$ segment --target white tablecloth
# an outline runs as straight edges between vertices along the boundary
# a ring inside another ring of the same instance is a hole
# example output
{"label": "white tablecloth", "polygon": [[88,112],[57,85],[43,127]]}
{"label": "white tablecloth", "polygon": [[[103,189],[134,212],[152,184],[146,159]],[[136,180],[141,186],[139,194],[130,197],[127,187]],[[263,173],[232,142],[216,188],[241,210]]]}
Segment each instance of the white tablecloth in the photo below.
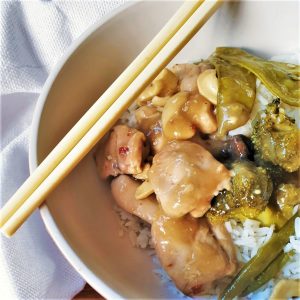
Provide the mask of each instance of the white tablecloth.
{"label": "white tablecloth", "polygon": [[[1,82],[0,86],[1,98],[1,183],[0,208],[29,175],[28,160],[28,141],[33,110],[40,91],[52,68],[70,44],[88,27],[113,9],[126,1],[91,1],[83,0],[79,1],[37,0],[28,1],[2,0],[0,4],[0,38]],[[10,239],[0,236],[0,300],[23,299],[69,299],[82,289],[85,283],[60,253],[46,231],[37,211],[16,234]]]}

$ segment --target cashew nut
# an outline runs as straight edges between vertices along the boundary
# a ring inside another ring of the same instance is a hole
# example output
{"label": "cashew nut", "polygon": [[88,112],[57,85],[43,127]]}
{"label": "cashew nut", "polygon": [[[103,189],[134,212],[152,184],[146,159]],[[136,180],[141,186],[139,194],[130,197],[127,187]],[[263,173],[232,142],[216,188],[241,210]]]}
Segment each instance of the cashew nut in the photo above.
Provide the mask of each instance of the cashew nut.
{"label": "cashew nut", "polygon": [[143,168],[141,173],[131,175],[136,179],[141,180],[147,180],[148,178],[148,172],[150,169],[151,165],[148,163],[146,163]]}
{"label": "cashew nut", "polygon": [[163,107],[166,103],[170,97],[168,96],[163,97],[155,96],[152,99],[151,103],[153,103],[151,104],[157,107]]}
{"label": "cashew nut", "polygon": [[136,100],[137,104],[141,106],[146,105],[148,101],[150,101],[152,98],[160,93],[163,87],[163,82],[161,81],[156,81],[154,80],[139,96]]}
{"label": "cashew nut", "polygon": [[213,112],[213,105],[202,96],[200,95],[194,95],[184,104],[183,110],[186,114],[189,119],[202,133],[209,134],[214,133],[217,129],[217,122],[216,117]]}
{"label": "cashew nut", "polygon": [[162,126],[164,135],[170,140],[175,139],[188,139],[192,137],[195,133],[196,129],[190,121],[186,117],[183,113],[182,109],[186,102],[188,98],[188,92],[179,92],[173,96],[169,99],[164,107],[162,114]]}
{"label": "cashew nut", "polygon": [[209,100],[212,104],[216,105],[217,103],[218,83],[218,81],[216,75],[216,70],[214,69],[208,69],[203,72],[198,76],[197,80],[197,84],[199,92],[202,95]]}
{"label": "cashew nut", "polygon": [[300,295],[300,281],[298,280],[280,280],[276,285],[273,290],[272,294],[270,297],[271,300],[288,299],[292,298],[293,297],[299,297]]}
{"label": "cashew nut", "polygon": [[162,96],[162,97],[166,96],[170,96],[174,94],[177,90],[178,79],[175,74],[166,68],[165,69],[161,71],[159,75],[156,77],[155,81],[160,81],[163,83],[163,87],[158,96]]}
{"label": "cashew nut", "polygon": [[135,198],[139,200],[146,198],[152,194],[154,193],[153,187],[149,181],[144,181],[142,184],[137,187],[135,194]]}
{"label": "cashew nut", "polygon": [[186,92],[181,92],[176,94],[169,99],[164,107],[162,114],[162,126],[164,135],[169,139],[188,139],[194,136],[197,127],[202,133],[211,134],[217,130],[217,121],[213,111],[213,105],[201,95],[191,95]]}
{"label": "cashew nut", "polygon": [[158,96],[162,97],[169,96],[175,93],[177,90],[178,79],[177,79],[176,75],[169,70],[165,68],[165,69],[160,72],[160,73],[153,81],[139,96],[136,101],[138,105],[142,106],[143,105],[144,105],[149,101],[155,96]]}

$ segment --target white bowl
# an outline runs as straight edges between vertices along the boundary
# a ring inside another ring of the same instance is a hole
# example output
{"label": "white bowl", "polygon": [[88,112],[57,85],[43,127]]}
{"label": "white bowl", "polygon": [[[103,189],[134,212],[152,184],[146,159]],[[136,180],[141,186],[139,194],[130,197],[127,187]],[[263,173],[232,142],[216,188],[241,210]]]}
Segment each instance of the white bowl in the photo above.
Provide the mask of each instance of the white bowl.
{"label": "white bowl", "polygon": [[[166,287],[154,273],[154,266],[149,256],[145,251],[133,248],[127,237],[119,238],[118,233],[120,228],[117,217],[112,208],[113,202],[108,185],[98,179],[92,155],[88,155],[51,195],[40,210],[47,229],[59,248],[72,265],[93,288],[107,298],[172,298],[179,297]],[[32,171],[116,77],[132,60],[170,17],[181,3],[177,1],[131,3],[123,7],[93,26],[76,41],[53,71],[46,83],[38,102],[34,117],[30,156],[30,167]],[[293,51],[299,46],[299,6],[298,2],[243,1],[224,4],[221,8],[175,59],[176,62],[185,62],[207,57],[218,46],[235,46],[245,48],[265,57]]]}

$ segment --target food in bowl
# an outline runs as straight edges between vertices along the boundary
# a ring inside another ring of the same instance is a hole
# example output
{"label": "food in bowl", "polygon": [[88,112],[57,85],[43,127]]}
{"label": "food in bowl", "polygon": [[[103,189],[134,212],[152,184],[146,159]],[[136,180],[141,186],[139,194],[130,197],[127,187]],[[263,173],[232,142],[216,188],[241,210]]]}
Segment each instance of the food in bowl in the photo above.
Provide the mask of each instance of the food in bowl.
{"label": "food in bowl", "polygon": [[136,216],[140,221],[143,234],[139,234],[139,244],[144,248],[153,247],[162,267],[180,291],[189,296],[218,294],[221,299],[231,299],[238,296],[252,296],[259,291],[271,291],[272,284],[276,283],[272,297],[283,297],[300,296],[299,289],[300,269],[296,262],[300,257],[300,221],[298,207],[300,200],[300,190],[298,178],[300,163],[300,132],[296,122],[299,118],[299,79],[300,69],[298,65],[273,61],[267,61],[238,48],[224,48],[218,48],[208,59],[192,64],[178,64],[163,70],[141,94],[116,126],[112,129],[105,146],[105,150],[96,152],[96,161],[101,178],[111,181],[111,190],[123,218],[123,212]]}

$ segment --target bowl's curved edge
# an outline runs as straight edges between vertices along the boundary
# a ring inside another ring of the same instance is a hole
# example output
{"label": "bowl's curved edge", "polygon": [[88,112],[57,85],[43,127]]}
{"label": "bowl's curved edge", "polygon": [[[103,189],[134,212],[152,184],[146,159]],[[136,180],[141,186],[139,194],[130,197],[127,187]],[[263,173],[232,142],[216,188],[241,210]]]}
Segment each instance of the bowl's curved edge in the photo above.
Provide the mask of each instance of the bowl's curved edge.
{"label": "bowl's curved edge", "polygon": [[[45,103],[50,90],[53,83],[67,61],[81,44],[101,26],[121,12],[126,10],[138,2],[128,2],[115,9],[102,18],[102,19],[94,24],[81,34],[70,46],[60,59],[54,68],[51,72],[44,85],[35,107],[31,129],[29,147],[29,168],[31,173],[36,169],[38,165],[37,150],[39,126],[44,106]],[[40,212],[42,219],[49,234],[65,258],[82,277],[85,280],[98,292],[104,297],[112,299],[122,299],[123,297],[117,293],[101,280],[90,270],[87,267],[71,247],[68,242],[64,239],[62,234],[56,224],[46,204],[43,204],[40,208]]]}

